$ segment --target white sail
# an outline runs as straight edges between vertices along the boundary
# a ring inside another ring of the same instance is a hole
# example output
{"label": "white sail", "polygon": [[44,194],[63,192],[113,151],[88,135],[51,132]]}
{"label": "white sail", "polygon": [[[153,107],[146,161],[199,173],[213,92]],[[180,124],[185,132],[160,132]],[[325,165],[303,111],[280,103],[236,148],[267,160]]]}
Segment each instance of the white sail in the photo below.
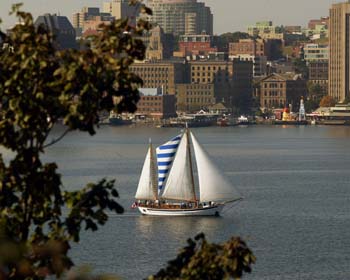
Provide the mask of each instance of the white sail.
{"label": "white sail", "polygon": [[194,189],[192,179],[191,168],[189,160],[188,139],[186,132],[182,137],[177,151],[174,159],[173,164],[167,179],[164,191],[162,195],[164,199],[174,200],[189,201],[195,201],[195,196]]}
{"label": "white sail", "polygon": [[137,190],[135,197],[136,199],[143,200],[152,200],[157,199],[157,185],[156,180],[154,175],[155,171],[155,166],[153,160],[152,152],[153,152],[152,146],[150,144],[144,163]]}
{"label": "white sail", "polygon": [[200,145],[192,133],[191,135],[197,166],[199,181],[200,201],[203,202],[215,201],[216,202],[226,202],[234,200],[241,198],[239,194],[233,187],[219,170],[210,160],[207,154]]}

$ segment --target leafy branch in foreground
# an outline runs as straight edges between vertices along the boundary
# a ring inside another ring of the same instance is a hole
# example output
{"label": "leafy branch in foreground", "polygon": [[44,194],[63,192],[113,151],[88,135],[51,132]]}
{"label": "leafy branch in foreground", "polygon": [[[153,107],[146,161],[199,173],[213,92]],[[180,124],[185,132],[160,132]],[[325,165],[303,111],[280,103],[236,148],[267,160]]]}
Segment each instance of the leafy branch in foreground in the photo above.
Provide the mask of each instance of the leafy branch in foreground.
{"label": "leafy branch in foreground", "polygon": [[[150,27],[146,21],[140,21],[136,27],[130,26],[127,19],[115,21],[109,25],[101,26],[101,33],[88,39],[92,47],[81,50],[65,50],[59,51],[55,48],[54,37],[44,26],[34,27],[32,15],[20,10],[20,5],[15,4],[12,11],[21,23],[15,26],[8,35],[0,31],[4,46],[11,46],[0,50],[0,145],[7,150],[12,151],[12,157],[4,160],[0,154],[0,222],[1,226],[0,247],[0,278],[21,279],[41,279],[51,275],[60,276],[72,266],[74,262],[69,258],[70,243],[79,241],[81,230],[96,230],[107,221],[107,210],[122,214],[123,208],[117,203],[118,193],[113,186],[115,181],[108,181],[104,179],[97,183],[91,183],[80,190],[73,192],[63,191],[61,176],[55,163],[42,163],[41,157],[47,147],[62,139],[66,133],[51,142],[48,138],[55,124],[61,119],[66,127],[66,132],[77,130],[94,134],[99,120],[99,112],[105,110],[109,111],[115,106],[113,100],[117,96],[119,100],[118,110],[134,112],[139,98],[138,87],[143,83],[140,78],[128,70],[135,59],[144,60],[145,46],[137,37]],[[68,213],[63,215],[62,209],[67,209]],[[143,11],[149,11],[140,4]]]}
{"label": "leafy branch in foreground", "polygon": [[213,280],[230,279],[240,279],[243,275],[244,272],[251,272],[251,265],[255,263],[256,258],[243,240],[238,237],[234,237],[222,244],[208,243],[203,233],[195,236],[195,242],[191,239],[188,240],[188,245],[184,247],[175,259],[169,262],[167,268],[160,270],[156,275],[148,277],[148,280],[172,280],[176,279],[191,280],[198,280],[209,279]]}

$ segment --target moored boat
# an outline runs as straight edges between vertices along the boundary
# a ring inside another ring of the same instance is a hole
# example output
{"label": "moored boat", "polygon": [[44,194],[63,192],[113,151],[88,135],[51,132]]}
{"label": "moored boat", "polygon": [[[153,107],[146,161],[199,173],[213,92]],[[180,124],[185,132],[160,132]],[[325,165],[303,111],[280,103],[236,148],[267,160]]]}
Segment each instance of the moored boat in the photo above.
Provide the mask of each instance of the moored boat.
{"label": "moored boat", "polygon": [[126,117],[120,114],[118,114],[112,111],[110,114],[109,118],[108,118],[110,126],[111,125],[117,126],[124,125],[128,125],[132,124],[132,119]]}

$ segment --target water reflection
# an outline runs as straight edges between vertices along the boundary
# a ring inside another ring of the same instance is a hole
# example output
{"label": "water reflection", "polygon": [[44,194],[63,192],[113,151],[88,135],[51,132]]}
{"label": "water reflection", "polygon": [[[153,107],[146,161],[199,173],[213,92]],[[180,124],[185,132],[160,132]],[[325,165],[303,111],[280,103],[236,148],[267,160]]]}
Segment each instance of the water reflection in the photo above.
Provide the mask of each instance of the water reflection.
{"label": "water reflection", "polygon": [[140,235],[147,239],[149,239],[157,235],[157,236],[162,235],[165,231],[167,234],[172,233],[166,237],[167,239],[180,240],[192,236],[196,235],[197,233],[204,232],[207,234],[212,235],[223,226],[223,221],[224,221],[222,217],[161,217],[143,216],[139,216],[136,220],[136,229]]}

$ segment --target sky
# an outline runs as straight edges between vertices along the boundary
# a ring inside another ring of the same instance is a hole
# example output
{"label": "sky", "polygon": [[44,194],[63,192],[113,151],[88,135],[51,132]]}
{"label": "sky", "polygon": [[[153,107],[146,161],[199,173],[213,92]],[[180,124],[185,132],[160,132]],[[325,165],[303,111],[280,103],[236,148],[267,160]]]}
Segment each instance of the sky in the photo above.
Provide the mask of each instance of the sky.
{"label": "sky", "polygon": [[[346,2],[338,0],[197,0],[203,2],[210,7],[214,16],[214,34],[221,34],[226,32],[245,31],[248,25],[252,25],[257,21],[268,20],[272,20],[275,25],[296,25],[307,26],[308,19],[318,18],[322,16],[328,16],[331,3]],[[32,13],[36,17],[41,14],[49,12],[67,16],[71,20],[73,12],[77,12],[84,6],[102,7],[103,0],[19,0],[15,1],[11,0],[0,0],[0,18],[4,21],[0,26],[3,29],[11,27],[16,21],[14,17],[8,15],[11,5],[21,1],[24,5],[24,10]]]}

